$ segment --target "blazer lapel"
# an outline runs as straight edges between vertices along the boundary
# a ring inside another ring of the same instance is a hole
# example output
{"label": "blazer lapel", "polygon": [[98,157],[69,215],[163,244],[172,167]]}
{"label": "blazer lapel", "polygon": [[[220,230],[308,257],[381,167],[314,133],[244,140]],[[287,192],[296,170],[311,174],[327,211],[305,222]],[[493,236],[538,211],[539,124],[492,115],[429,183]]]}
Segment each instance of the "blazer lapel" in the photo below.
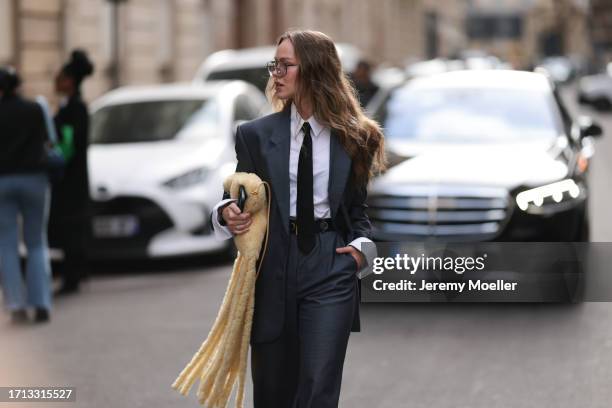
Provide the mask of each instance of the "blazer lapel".
{"label": "blazer lapel", "polygon": [[267,162],[273,195],[277,201],[282,224],[287,236],[289,236],[289,206],[290,202],[289,187],[289,169],[290,147],[290,110],[286,109],[278,115],[277,123],[274,125],[272,134],[269,139],[264,150],[264,158]]}
{"label": "blazer lapel", "polygon": [[328,191],[329,202],[332,218],[336,217],[337,212],[346,184],[349,174],[352,160],[349,155],[339,141],[336,132],[333,128],[331,131],[330,144],[330,165]]}

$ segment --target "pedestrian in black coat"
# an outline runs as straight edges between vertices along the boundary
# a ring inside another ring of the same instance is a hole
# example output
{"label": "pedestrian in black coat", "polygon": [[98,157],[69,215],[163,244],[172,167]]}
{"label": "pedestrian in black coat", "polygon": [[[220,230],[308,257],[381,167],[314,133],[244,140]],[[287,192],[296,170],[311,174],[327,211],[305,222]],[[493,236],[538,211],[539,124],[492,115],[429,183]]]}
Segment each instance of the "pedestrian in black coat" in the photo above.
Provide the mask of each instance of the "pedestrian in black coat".
{"label": "pedestrian in black coat", "polygon": [[87,107],[81,96],[81,85],[84,78],[92,74],[95,68],[83,50],[74,50],[71,55],[70,59],[62,68],[55,80],[56,92],[63,97],[61,106],[55,117],[55,122],[60,146],[67,161],[64,178],[53,186],[49,231],[50,246],[62,248],[64,256],[63,284],[59,294],[73,293],[78,290],[81,278],[88,275],[88,269],[86,252],[88,240],[90,236],[90,203],[87,158],[89,116]]}

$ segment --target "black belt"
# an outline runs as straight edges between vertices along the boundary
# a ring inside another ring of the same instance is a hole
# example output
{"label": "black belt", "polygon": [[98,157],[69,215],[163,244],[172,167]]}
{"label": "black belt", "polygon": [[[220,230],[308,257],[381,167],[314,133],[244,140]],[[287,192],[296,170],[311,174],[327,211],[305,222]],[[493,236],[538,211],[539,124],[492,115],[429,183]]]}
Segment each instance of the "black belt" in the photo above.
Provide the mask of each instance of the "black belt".
{"label": "black belt", "polygon": [[[321,218],[319,219],[315,219],[315,232],[323,232],[327,231],[334,230],[333,224],[332,222],[332,218]],[[298,228],[297,221],[294,217],[289,219],[290,233],[297,235]]]}

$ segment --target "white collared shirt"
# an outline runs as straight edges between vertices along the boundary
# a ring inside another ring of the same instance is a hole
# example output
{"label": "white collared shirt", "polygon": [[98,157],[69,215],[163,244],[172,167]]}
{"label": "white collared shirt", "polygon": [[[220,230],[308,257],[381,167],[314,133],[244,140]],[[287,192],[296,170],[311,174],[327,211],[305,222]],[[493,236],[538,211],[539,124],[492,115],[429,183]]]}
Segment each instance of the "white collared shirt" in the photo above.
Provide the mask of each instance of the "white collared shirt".
{"label": "white collared shirt", "polygon": [[[304,136],[302,129],[303,122],[307,121],[311,127],[311,131],[313,162],[313,193],[315,218],[331,218],[331,212],[329,204],[328,189],[330,162],[330,150],[331,132],[329,128],[322,125],[311,116],[306,121],[300,116],[294,104],[291,104],[291,111],[290,125],[291,135],[289,168],[290,176],[290,217],[296,217],[297,189],[297,174],[300,151]],[[365,263],[357,274],[361,276],[364,269],[373,262],[373,258],[377,256],[375,245],[368,245],[366,250],[360,245],[364,242],[373,242],[365,237],[359,237],[347,244],[352,246],[364,254]],[[235,199],[224,199],[215,205],[212,211],[212,219],[215,237],[219,240],[230,239],[233,235],[226,226],[220,225],[217,218],[218,208],[231,201],[238,201]]]}

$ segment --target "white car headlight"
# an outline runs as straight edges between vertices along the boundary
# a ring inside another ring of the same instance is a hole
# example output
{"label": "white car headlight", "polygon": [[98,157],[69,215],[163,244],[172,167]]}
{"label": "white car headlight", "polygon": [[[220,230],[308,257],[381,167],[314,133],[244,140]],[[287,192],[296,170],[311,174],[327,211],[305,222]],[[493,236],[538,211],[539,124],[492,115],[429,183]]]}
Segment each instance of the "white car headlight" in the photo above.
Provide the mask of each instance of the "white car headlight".
{"label": "white car headlight", "polygon": [[209,171],[207,168],[199,168],[173,178],[163,183],[163,185],[173,189],[181,189],[185,188],[201,183],[205,181],[208,175]]}
{"label": "white car headlight", "polygon": [[560,203],[565,200],[574,199],[578,198],[580,195],[580,188],[573,179],[566,179],[561,181],[523,191],[517,194],[516,199],[516,203],[521,210],[526,211],[529,209],[530,204],[532,204],[536,207],[542,207],[549,196],[556,203]]}

